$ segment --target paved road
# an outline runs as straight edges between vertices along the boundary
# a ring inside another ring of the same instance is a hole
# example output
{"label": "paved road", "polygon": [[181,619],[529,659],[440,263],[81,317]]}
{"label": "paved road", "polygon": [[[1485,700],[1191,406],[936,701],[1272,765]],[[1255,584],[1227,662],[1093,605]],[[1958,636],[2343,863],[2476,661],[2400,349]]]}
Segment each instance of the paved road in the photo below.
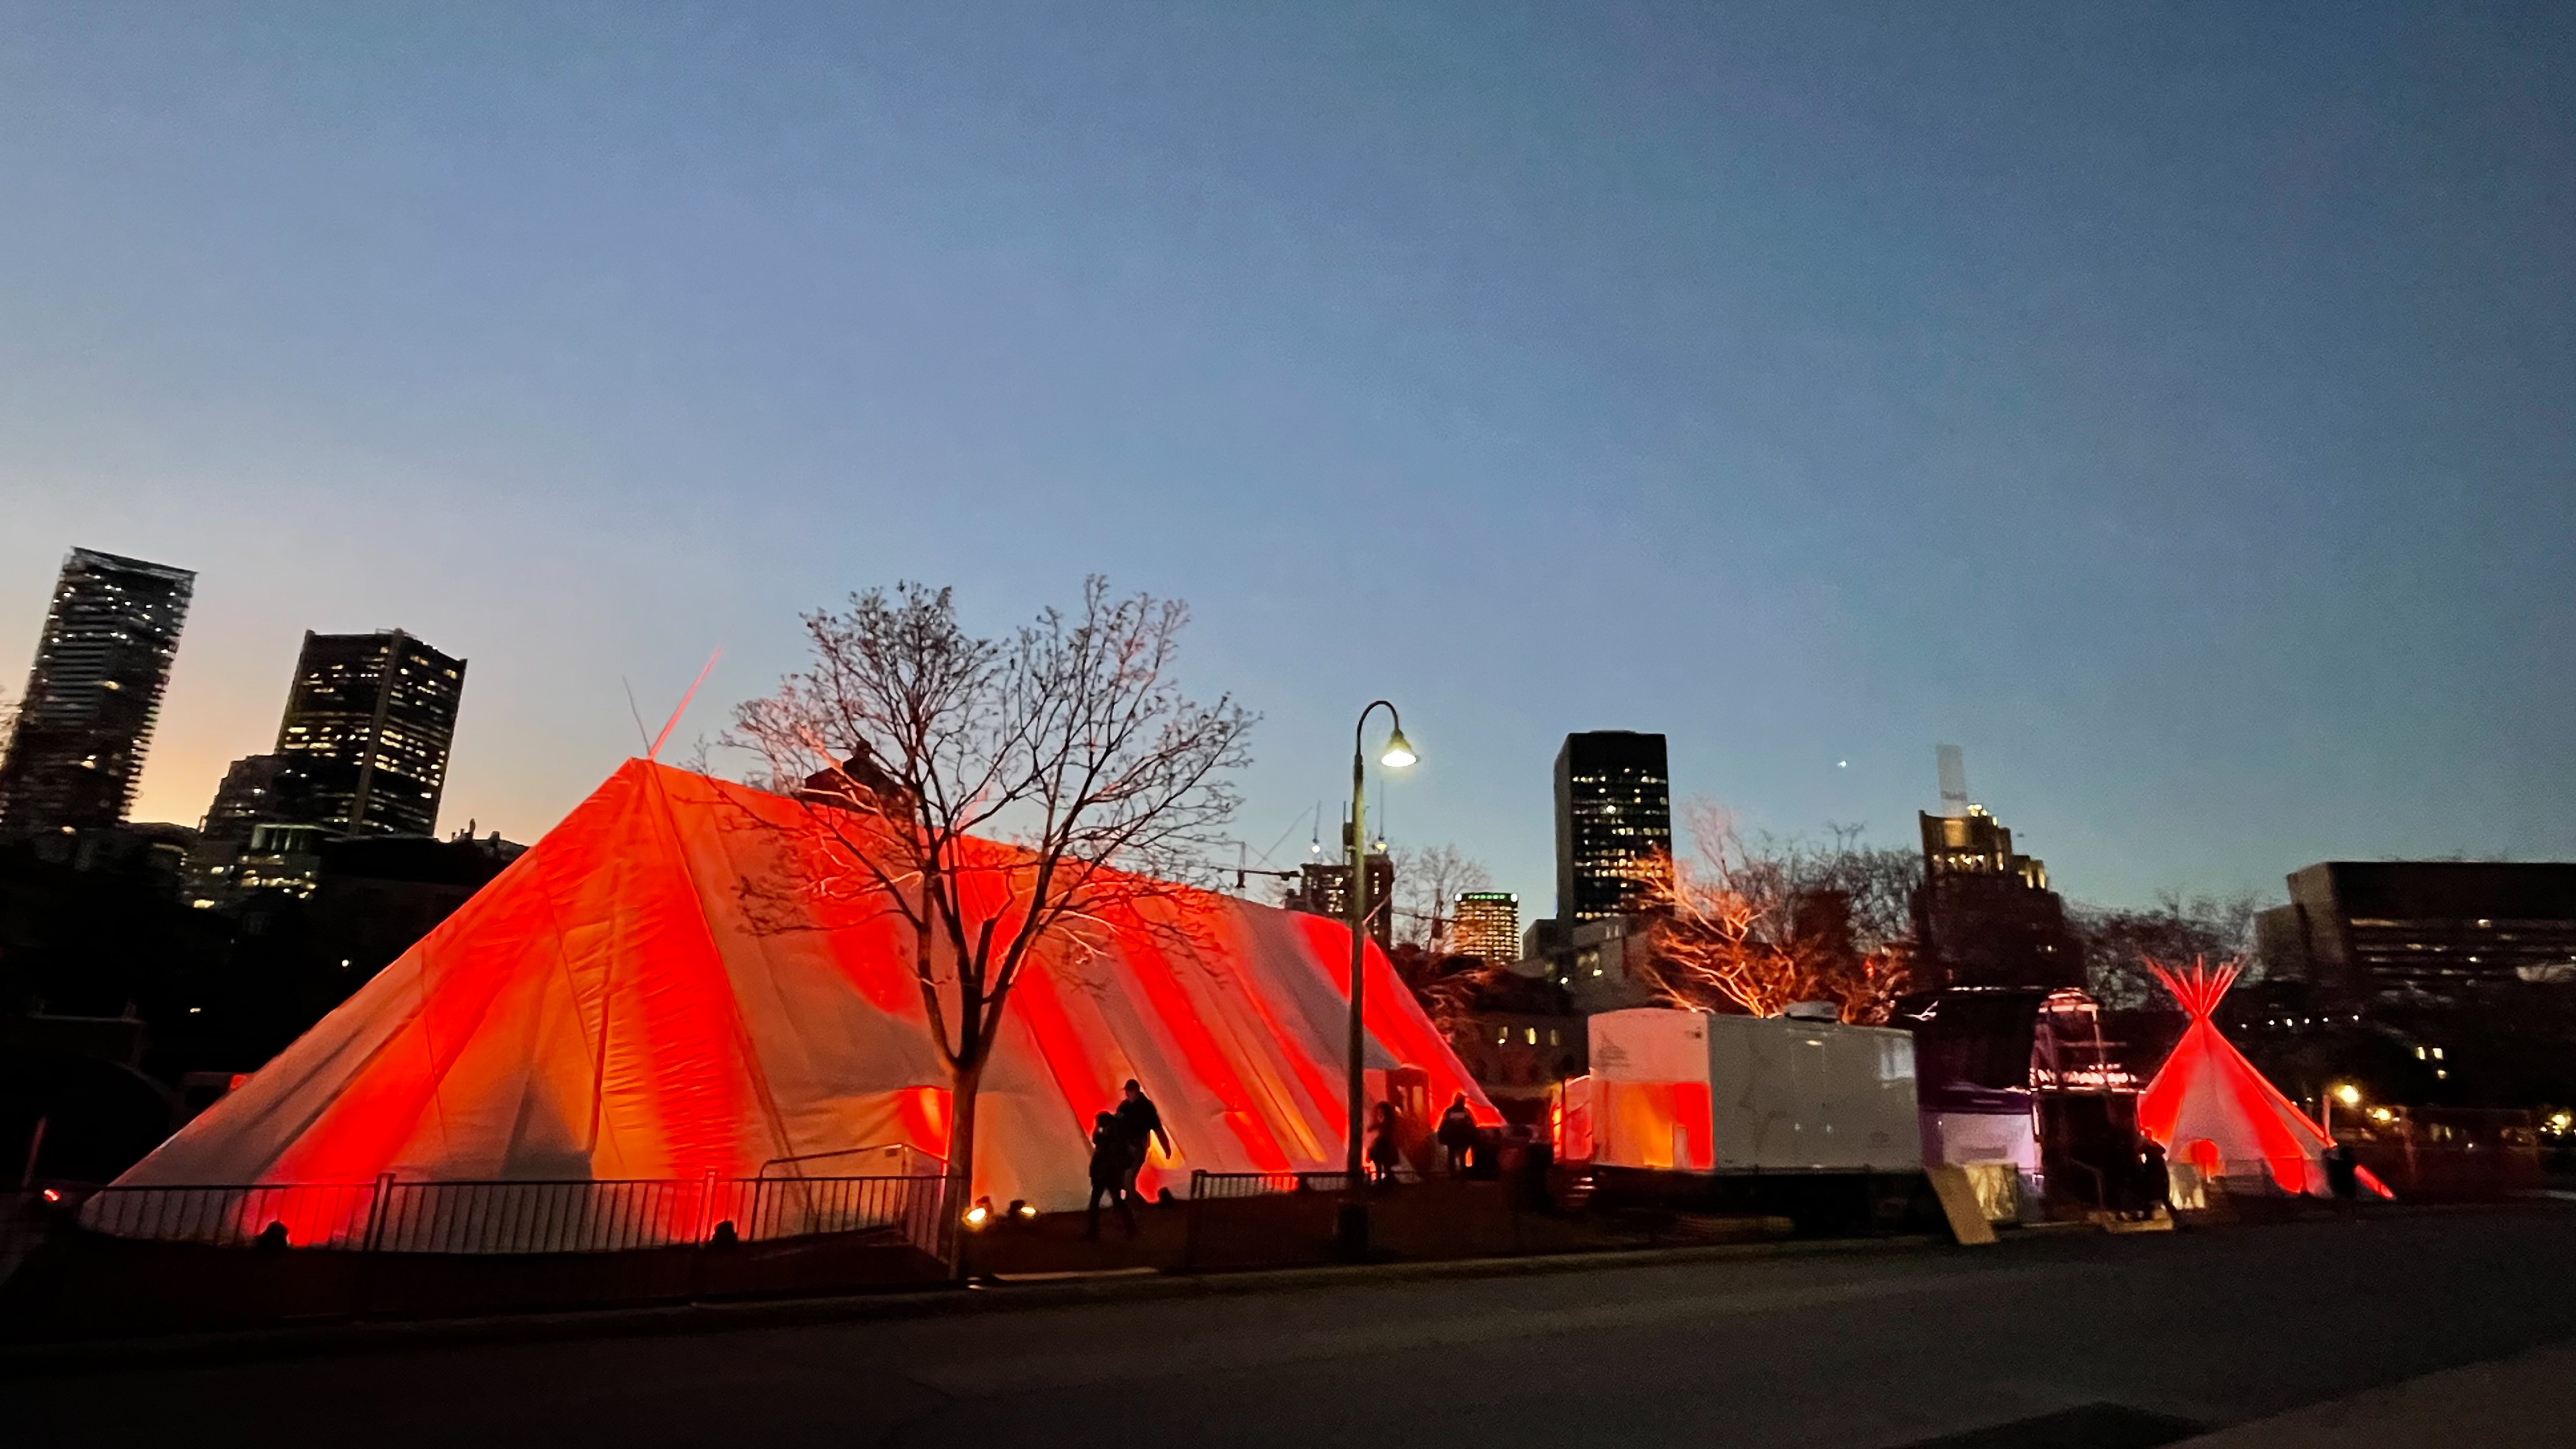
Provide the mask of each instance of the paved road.
{"label": "paved road", "polygon": [[1898,1446],[2093,1404],[2215,1427],[2576,1336],[2576,1209],[2423,1214],[2183,1235],[2026,1239],[1989,1250],[1925,1249],[1193,1297],[1010,1313],[565,1343],[465,1346],[0,1384],[0,1423],[25,1426],[24,1442],[428,1445],[766,1443],[992,1445],[1480,1445]]}

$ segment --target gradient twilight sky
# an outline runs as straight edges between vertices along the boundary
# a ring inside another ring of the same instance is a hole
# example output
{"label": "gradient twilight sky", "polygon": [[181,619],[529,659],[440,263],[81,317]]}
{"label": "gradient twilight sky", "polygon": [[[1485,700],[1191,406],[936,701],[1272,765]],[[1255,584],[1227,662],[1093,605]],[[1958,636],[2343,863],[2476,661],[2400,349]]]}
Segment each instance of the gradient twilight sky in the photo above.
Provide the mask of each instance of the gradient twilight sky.
{"label": "gradient twilight sky", "polygon": [[196,568],[201,581],[136,814],[194,821],[229,759],[269,744],[301,631],[405,627],[472,662],[444,818],[532,840],[636,746],[621,676],[656,727],[711,648],[726,651],[684,736],[795,662],[798,611],[901,576],[955,584],[972,619],[1001,629],[1099,572],[1194,604],[1186,683],[1262,712],[1242,834],[1301,857],[1312,803],[1338,808],[1356,708],[1392,695],[1425,759],[1387,795],[1398,842],[1458,841],[1540,916],[1553,902],[1548,765],[1568,729],[1666,731],[1678,790],[1783,832],[1853,821],[1898,844],[1934,798],[1933,743],[1964,744],[1972,786],[2078,900],[2140,902],[2160,887],[2278,889],[2283,872],[2326,856],[2576,853],[2576,10],[2564,5],[924,5],[0,4],[0,665],[15,692],[62,552],[76,543]]}

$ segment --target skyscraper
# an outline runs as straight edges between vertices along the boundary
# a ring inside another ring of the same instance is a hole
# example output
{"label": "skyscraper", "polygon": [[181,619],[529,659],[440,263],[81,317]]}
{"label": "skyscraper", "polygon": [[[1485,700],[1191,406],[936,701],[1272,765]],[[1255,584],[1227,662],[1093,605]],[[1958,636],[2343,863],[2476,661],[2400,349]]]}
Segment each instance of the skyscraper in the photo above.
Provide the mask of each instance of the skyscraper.
{"label": "skyscraper", "polygon": [[[1351,868],[1346,862],[1312,863],[1302,865],[1298,884],[1290,889],[1283,903],[1287,908],[1347,921],[1350,909]],[[1384,949],[1393,949],[1393,913],[1392,902],[1395,871],[1391,858],[1385,851],[1372,851],[1367,857],[1370,915],[1367,933]]]}
{"label": "skyscraper", "polygon": [[5,761],[0,761],[0,832],[16,835],[112,826],[122,820],[133,798],[192,594],[194,572],[75,547],[63,565]]}
{"label": "skyscraper", "polygon": [[1506,965],[1519,958],[1520,930],[1517,896],[1510,892],[1478,891],[1459,893],[1454,901],[1451,946],[1456,954],[1479,957],[1491,965]]}
{"label": "skyscraper", "polygon": [[1629,906],[1639,868],[1656,854],[1669,852],[1672,836],[1666,742],[1661,734],[1618,731],[1568,734],[1554,764],[1558,885],[1557,919],[1563,928],[1619,914]]}
{"label": "skyscraper", "polygon": [[301,778],[304,818],[337,834],[432,835],[455,729],[466,664],[399,630],[368,634],[306,635],[275,750]]}
{"label": "skyscraper", "polygon": [[1919,816],[1926,874],[1913,902],[1922,980],[1957,986],[2060,987],[2084,984],[2084,963],[2059,896],[2051,890],[2044,862],[2015,850],[2012,831],[1967,797],[1962,756],[1956,746],[1942,745],[1937,751],[1944,814]]}

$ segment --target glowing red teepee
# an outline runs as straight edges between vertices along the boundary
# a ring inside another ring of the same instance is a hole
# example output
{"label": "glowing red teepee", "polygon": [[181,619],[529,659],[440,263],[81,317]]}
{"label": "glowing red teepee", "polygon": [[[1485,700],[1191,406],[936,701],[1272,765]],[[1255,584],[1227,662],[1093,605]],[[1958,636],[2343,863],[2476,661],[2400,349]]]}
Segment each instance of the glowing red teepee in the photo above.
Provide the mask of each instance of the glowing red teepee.
{"label": "glowing red teepee", "polygon": [[2187,1031],[2138,1100],[2137,1117],[2141,1131],[2162,1145],[2173,1161],[2191,1163],[2207,1178],[2269,1179],[2285,1192],[2323,1195],[2327,1190],[2322,1155],[2330,1143],[2324,1133],[2264,1078],[2216,1028],[2211,1015],[2238,975],[2235,964],[2222,965],[2213,974],[2197,959],[2186,975],[2147,961],[2148,968],[2169,989],[2191,1018]]}
{"label": "glowing red teepee", "polygon": [[[632,761],[462,908],[271,1062],[120,1179],[127,1186],[495,1181],[748,1179],[859,1148],[909,1147],[939,1158],[948,1153],[949,1080],[935,1056],[908,937],[867,891],[824,892],[792,883],[829,878],[832,837],[806,804],[640,759]],[[1331,920],[1177,888],[1104,917],[1110,934],[1087,954],[1053,945],[1021,980],[983,1085],[975,1193],[1065,1211],[1086,1202],[1090,1127],[1133,1077],[1157,1100],[1177,1154],[1148,1161],[1142,1187],[1187,1189],[1191,1172],[1331,1171],[1344,1157],[1348,934]],[[1368,949],[1364,1064],[1378,1084],[1392,1068],[1417,1067],[1435,1104],[1462,1094],[1481,1123],[1500,1119],[1388,961]],[[1188,910],[1188,932],[1155,927]]]}

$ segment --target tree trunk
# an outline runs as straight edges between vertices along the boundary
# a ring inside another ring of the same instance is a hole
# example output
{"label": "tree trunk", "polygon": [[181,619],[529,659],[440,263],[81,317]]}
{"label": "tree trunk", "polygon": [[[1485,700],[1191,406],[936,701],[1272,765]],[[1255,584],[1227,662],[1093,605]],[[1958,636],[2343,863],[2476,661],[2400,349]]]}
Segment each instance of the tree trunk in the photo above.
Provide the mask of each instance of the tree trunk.
{"label": "tree trunk", "polygon": [[947,1171],[954,1187],[948,1206],[948,1239],[953,1245],[949,1264],[953,1277],[962,1282],[969,1276],[968,1248],[973,1235],[965,1231],[963,1214],[972,1206],[978,1101],[983,1064],[981,1060],[951,1065],[951,1126]]}

